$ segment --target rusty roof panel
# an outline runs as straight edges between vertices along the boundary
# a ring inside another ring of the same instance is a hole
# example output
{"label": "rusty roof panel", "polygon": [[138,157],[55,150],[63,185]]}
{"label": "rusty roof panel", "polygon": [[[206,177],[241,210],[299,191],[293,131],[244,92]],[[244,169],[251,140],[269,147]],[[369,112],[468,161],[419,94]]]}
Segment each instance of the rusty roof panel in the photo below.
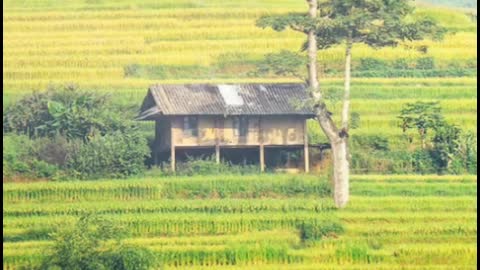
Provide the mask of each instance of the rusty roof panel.
{"label": "rusty roof panel", "polygon": [[151,107],[152,103],[156,104],[158,110],[156,115],[302,115],[310,117],[314,116],[313,110],[306,108],[299,108],[295,104],[304,101],[308,98],[305,85],[301,84],[285,83],[283,84],[237,84],[223,85],[201,84],[173,85],[154,85],[149,88],[149,93],[143,103],[139,119],[146,113],[150,119],[154,111]]}

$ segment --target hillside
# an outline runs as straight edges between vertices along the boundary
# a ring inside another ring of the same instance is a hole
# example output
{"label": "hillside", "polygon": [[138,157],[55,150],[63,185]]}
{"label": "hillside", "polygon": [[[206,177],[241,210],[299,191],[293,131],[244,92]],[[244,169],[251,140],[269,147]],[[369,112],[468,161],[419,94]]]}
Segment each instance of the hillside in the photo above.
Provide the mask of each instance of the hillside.
{"label": "hillside", "polygon": [[[58,224],[68,226],[83,213],[101,213],[129,229],[131,236],[126,242],[152,248],[164,269],[316,269],[476,269],[477,232],[476,223],[477,181],[475,176],[352,176],[352,202],[347,209],[335,210],[325,188],[325,182],[313,176],[264,175],[260,177],[242,176],[221,176],[114,181],[20,184],[4,184],[3,269],[17,269],[22,265],[35,265],[43,258],[45,249],[52,246],[47,234]],[[339,219],[346,233],[332,234],[313,244],[303,246],[298,229],[303,223],[320,222],[326,218],[331,221]]]}
{"label": "hillside", "polygon": [[[276,1],[160,1],[147,0],[132,4],[128,1],[69,1],[58,6],[55,1],[4,1],[3,76],[4,104],[32,90],[67,84],[76,85],[81,88],[111,93],[118,104],[138,108],[149,85],[156,83],[239,82],[291,82],[299,79],[272,75],[261,76],[251,73],[266,54],[284,50],[299,51],[304,38],[291,30],[281,33],[255,27],[255,20],[263,14],[277,14],[305,9],[303,2],[294,0]],[[404,103],[419,101],[439,101],[447,120],[467,130],[476,132],[477,62],[476,23],[463,12],[439,7],[419,7],[415,16],[432,16],[451,31],[442,42],[426,41],[403,44],[395,48],[373,49],[358,45],[353,51],[352,111],[360,115],[360,125],[351,134],[360,136],[380,136],[389,140],[391,151],[406,149],[397,117]],[[326,92],[334,96],[342,87],[343,48],[338,47],[319,52],[321,82]],[[325,140],[317,124],[312,121],[310,129],[312,144]],[[332,101],[329,105],[336,116],[340,109],[339,104]],[[153,133],[153,126],[147,122],[144,129],[146,133]],[[389,154],[377,158],[389,159]]]}

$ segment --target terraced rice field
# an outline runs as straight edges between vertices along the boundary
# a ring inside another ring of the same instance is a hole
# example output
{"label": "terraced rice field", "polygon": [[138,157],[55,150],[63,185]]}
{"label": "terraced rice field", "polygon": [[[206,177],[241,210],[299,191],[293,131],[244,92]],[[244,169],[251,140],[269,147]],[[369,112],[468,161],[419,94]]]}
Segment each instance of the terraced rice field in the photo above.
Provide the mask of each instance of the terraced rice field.
{"label": "terraced rice field", "polygon": [[[183,178],[141,179],[125,181],[106,181],[47,183],[3,183],[3,242],[4,269],[18,269],[22,265],[36,265],[51,244],[47,234],[56,226],[68,226],[84,213],[91,212],[107,216],[126,227],[132,234],[125,242],[145,246],[154,250],[165,269],[420,269],[476,269],[477,211],[477,176],[352,176],[351,202],[345,210],[335,210],[329,197],[328,183],[314,176],[264,175],[260,176],[218,176]],[[337,220],[345,227],[345,233],[328,237],[314,244],[305,246],[300,241],[298,224],[316,220]]]}
{"label": "terraced rice field", "polygon": [[[3,24],[4,88],[8,91],[30,91],[34,89],[42,89],[50,83],[74,82],[83,87],[92,87],[100,89],[144,89],[154,81],[179,82],[195,79],[195,73],[179,77],[175,75],[150,79],[140,78],[126,78],[124,68],[129,65],[174,66],[181,68],[192,66],[207,67],[224,61],[248,64],[248,60],[258,60],[268,53],[278,52],[283,49],[298,51],[304,39],[303,35],[290,31],[280,33],[255,27],[255,21],[262,15],[304,11],[303,1],[288,0],[274,5],[269,1],[258,1],[247,3],[234,1],[212,2],[184,9],[179,1],[169,1],[171,6],[159,7],[144,5],[137,9],[112,1],[107,1],[112,5],[88,4],[78,7],[66,4],[56,5],[47,1],[26,2],[8,1],[4,2]],[[442,9],[420,8],[416,16],[433,16],[455,33],[450,33],[443,42],[426,41],[403,44],[399,47],[376,50],[358,45],[354,51],[354,59],[369,57],[388,60],[401,58],[412,59],[427,56],[435,57],[440,67],[453,62],[476,62],[476,25],[463,12],[454,12]],[[342,46],[319,52],[321,69],[341,65],[344,53]],[[221,74],[212,74],[199,79],[221,81],[238,77],[238,71],[226,71]],[[427,55],[409,47],[417,47],[423,45],[429,46]],[[288,78],[271,79],[283,81]]]}
{"label": "terraced rice field", "polygon": [[[265,14],[278,14],[305,11],[305,2],[296,0],[272,1],[195,1],[191,0],[171,1],[159,1],[147,0],[132,3],[128,1],[84,1],[77,0],[59,3],[49,0],[30,1],[3,1],[3,96],[6,104],[35,89],[45,89],[48,85],[75,84],[82,88],[111,93],[117,103],[139,107],[149,85],[156,83],[194,83],[205,82],[220,83],[275,82],[291,82],[299,79],[284,77],[260,77],[245,75],[253,69],[252,64],[268,53],[274,53],[284,49],[298,51],[304,39],[303,35],[290,31],[278,33],[268,29],[260,29],[255,26],[256,19]],[[420,100],[440,100],[448,120],[468,130],[476,130],[477,121],[476,114],[477,82],[476,77],[447,77],[443,78],[354,78],[352,88],[352,111],[361,115],[360,127],[351,133],[362,135],[380,134],[397,142],[401,134],[396,117],[403,103]],[[436,68],[447,68],[453,63],[463,67],[476,68],[477,51],[476,24],[461,10],[419,6],[416,16],[432,16],[451,31],[442,42],[426,41],[403,44],[395,48],[376,50],[362,46],[356,46],[353,52],[355,66],[361,58],[369,57],[382,60],[391,60],[403,58],[415,61],[421,57],[434,57]],[[340,46],[319,53],[322,87],[328,92],[334,92],[342,89],[342,79],[324,75],[323,71],[330,68],[341,69],[344,53]],[[132,65],[151,67],[151,73],[128,76],[125,69]],[[429,46],[426,55],[415,49],[423,45]],[[340,104],[330,104],[335,118]],[[311,131],[320,133],[318,126],[312,125]],[[153,131],[152,126],[146,126],[144,130]]]}

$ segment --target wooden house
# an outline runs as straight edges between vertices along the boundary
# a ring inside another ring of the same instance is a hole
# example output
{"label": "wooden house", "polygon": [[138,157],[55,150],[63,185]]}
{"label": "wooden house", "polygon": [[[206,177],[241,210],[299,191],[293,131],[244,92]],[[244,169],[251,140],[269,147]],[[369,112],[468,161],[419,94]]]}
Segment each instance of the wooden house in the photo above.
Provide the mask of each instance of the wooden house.
{"label": "wooden house", "polygon": [[219,163],[222,149],[234,148],[241,149],[257,149],[260,166],[263,172],[265,165],[265,149],[276,147],[293,148],[301,148],[303,152],[304,170],[309,172],[308,143],[306,119],[314,117],[313,110],[300,107],[301,102],[307,99],[306,87],[302,84],[283,83],[281,84],[247,84],[225,85],[200,84],[178,85],[155,85],[150,87],[141,107],[140,113],[136,120],[149,121],[155,121],[155,139],[152,151],[156,161],[163,156],[170,159],[172,170],[175,170],[176,154],[179,149],[211,149]]}

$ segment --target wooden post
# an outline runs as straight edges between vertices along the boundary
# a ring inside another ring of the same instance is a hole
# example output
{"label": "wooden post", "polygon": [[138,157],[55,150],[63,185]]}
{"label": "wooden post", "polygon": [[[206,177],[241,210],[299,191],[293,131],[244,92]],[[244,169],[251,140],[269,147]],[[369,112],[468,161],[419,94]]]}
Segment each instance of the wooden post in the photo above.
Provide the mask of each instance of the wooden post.
{"label": "wooden post", "polygon": [[262,144],[260,144],[260,164],[261,172],[264,172],[265,168],[264,159],[264,145]]}
{"label": "wooden post", "polygon": [[306,119],[304,122],[304,154],[305,172],[308,173],[309,171],[309,155],[308,138],[307,121]]}
{"label": "wooden post", "polygon": [[170,127],[171,137],[171,168],[174,173],[176,169],[175,162],[176,164],[175,159],[175,139],[174,139],[175,137],[173,125],[173,120],[169,120],[171,121]]}
{"label": "wooden post", "polygon": [[219,119],[217,118],[215,118],[215,147],[216,163],[219,164],[220,164],[220,151],[219,140],[220,142],[219,133]]}
{"label": "wooden post", "polygon": [[262,122],[262,117],[260,117],[259,120],[259,146],[260,160],[260,164],[261,172],[264,172],[265,168],[264,151],[263,135]]}

